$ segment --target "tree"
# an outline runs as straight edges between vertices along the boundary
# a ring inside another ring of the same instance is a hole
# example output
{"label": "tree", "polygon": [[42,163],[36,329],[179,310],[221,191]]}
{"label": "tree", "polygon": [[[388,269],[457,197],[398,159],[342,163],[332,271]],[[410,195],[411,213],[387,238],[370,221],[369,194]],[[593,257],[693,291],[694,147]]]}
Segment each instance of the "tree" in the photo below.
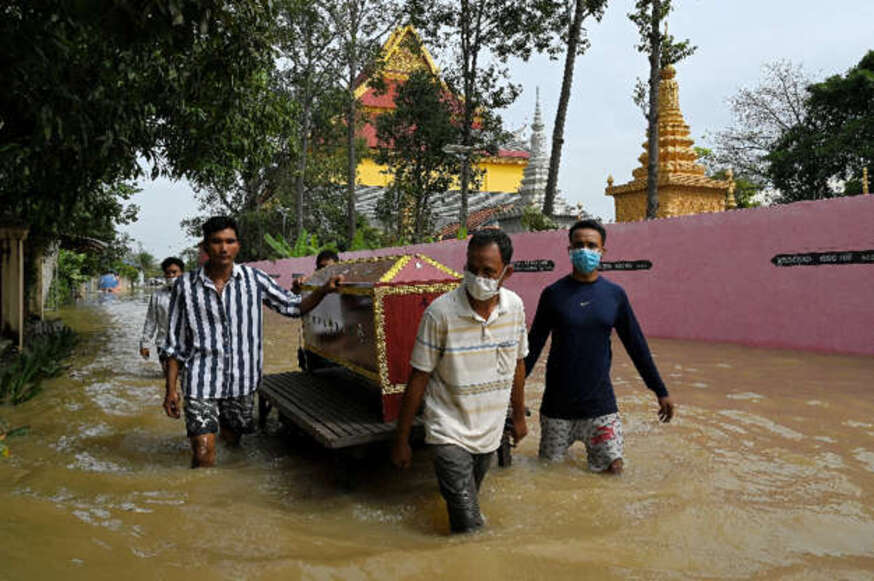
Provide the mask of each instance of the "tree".
{"label": "tree", "polygon": [[145,250],[140,246],[139,250],[132,254],[131,261],[139,270],[143,272],[143,276],[147,278],[157,276],[160,272],[159,265],[153,255]]}
{"label": "tree", "polygon": [[461,98],[461,163],[459,224],[461,233],[466,231],[469,189],[475,176],[472,167],[490,143],[494,149],[496,139],[501,135],[500,118],[494,113],[513,102],[520,92],[519,87],[508,82],[507,60],[513,56],[526,61],[533,52],[548,50],[551,39],[549,33],[558,3],[518,0],[410,0],[409,7],[414,24],[438,47],[451,47],[453,54],[443,75],[453,92]]}
{"label": "tree", "polygon": [[5,82],[0,97],[0,209],[3,219],[21,221],[46,236],[72,232],[70,218],[76,209],[93,214],[108,192],[140,176],[150,167],[152,176],[186,177],[199,186],[229,184],[246,161],[256,165],[270,158],[280,145],[273,136],[290,118],[290,104],[273,89],[275,9],[259,0],[237,0],[232,2],[159,0],[144,3],[133,0],[87,0],[82,2],[9,0],[0,9],[0,76]]}
{"label": "tree", "polygon": [[733,116],[733,122],[729,127],[714,134],[713,161],[720,166],[733,168],[737,177],[749,180],[760,189],[774,188],[770,177],[768,156],[778,142],[794,127],[805,124],[806,88],[811,82],[801,66],[784,60],[762,65],[763,75],[758,85],[752,88],[742,88],[728,100]]}
{"label": "tree", "polygon": [[564,128],[571,91],[576,56],[584,54],[590,45],[582,25],[586,17],[593,16],[597,21],[601,20],[608,0],[574,0],[568,3],[562,2],[565,7],[558,22],[560,40],[566,45],[564,69],[561,90],[553,128],[551,152],[544,197],[543,214],[548,217],[553,215],[563,141]]}
{"label": "tree", "polygon": [[305,227],[307,176],[311,150],[317,142],[327,137],[322,130],[336,126],[335,120],[341,113],[341,94],[337,79],[342,72],[337,65],[337,33],[326,3],[314,3],[303,0],[287,0],[281,10],[282,20],[280,36],[280,56],[285,66],[282,72],[282,79],[286,90],[299,106],[296,141],[297,158],[294,179],[294,206],[296,210],[296,235],[300,236]]}
{"label": "tree", "polygon": [[780,193],[777,201],[781,203],[826,198],[859,193],[861,189],[860,178],[864,167],[874,168],[874,51],[870,51],[844,75],[836,75],[807,87],[808,98],[804,102],[803,121],[794,125],[776,141],[767,156],[768,175]]}
{"label": "tree", "polygon": [[357,177],[356,132],[359,103],[355,96],[356,84],[364,77],[373,75],[380,67],[379,57],[382,38],[397,25],[401,9],[400,0],[337,0],[327,3],[338,39],[337,63],[344,72],[339,78],[345,97],[344,117],[346,133],[346,216],[347,238],[350,242],[354,240],[357,223],[355,209],[355,186]]}
{"label": "tree", "polygon": [[448,191],[459,172],[459,162],[455,156],[443,150],[446,146],[457,142],[458,129],[453,120],[453,113],[456,108],[456,99],[445,90],[440,81],[424,70],[416,70],[398,88],[395,97],[395,111],[378,116],[376,124],[379,146],[377,162],[388,166],[393,180],[381,205],[382,215],[394,223],[396,241],[406,240],[410,234],[413,242],[421,242],[430,234],[432,201],[434,197]]}
{"label": "tree", "polygon": [[761,206],[761,202],[756,199],[762,192],[761,186],[744,175],[739,175],[729,166],[721,165],[713,151],[708,148],[696,146],[694,150],[698,156],[698,160],[706,169],[708,177],[717,180],[726,180],[730,179],[734,181],[734,199],[737,208],[748,208]]}
{"label": "tree", "polygon": [[[661,32],[661,25],[673,9],[671,0],[636,0],[634,12],[628,14],[629,19],[633,21],[638,29],[641,41],[636,47],[639,52],[647,54],[650,68],[648,86],[645,90],[639,81],[634,94],[635,100],[644,110],[648,124],[647,132],[648,140],[647,203],[646,219],[656,218],[658,208],[659,83],[661,70],[665,67],[676,63],[694,53],[696,48],[690,44],[688,39],[678,42],[666,32]],[[643,99],[648,93],[648,105],[643,106]]]}

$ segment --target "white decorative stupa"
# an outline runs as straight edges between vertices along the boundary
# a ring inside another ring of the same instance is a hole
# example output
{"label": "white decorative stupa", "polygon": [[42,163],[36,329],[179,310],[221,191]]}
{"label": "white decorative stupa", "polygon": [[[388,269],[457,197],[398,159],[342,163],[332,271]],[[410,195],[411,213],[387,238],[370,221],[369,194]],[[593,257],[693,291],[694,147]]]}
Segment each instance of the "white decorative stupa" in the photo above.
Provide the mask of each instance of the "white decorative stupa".
{"label": "white decorative stupa", "polygon": [[[535,110],[530,139],[528,164],[524,170],[519,190],[519,197],[511,209],[505,211],[498,216],[502,228],[509,232],[525,231],[520,221],[524,210],[533,205],[542,211],[545,197],[545,192],[548,176],[549,157],[545,151],[546,140],[539,99],[539,87],[536,92]],[[561,227],[565,227],[579,219],[581,214],[584,219],[589,216],[579,208],[571,209],[557,191],[554,202],[554,213],[553,220]]]}
{"label": "white decorative stupa", "polygon": [[529,156],[528,164],[524,170],[519,191],[521,198],[521,204],[528,206],[535,204],[539,207],[543,207],[545,189],[547,184],[549,159],[544,150],[545,137],[539,98],[539,87],[536,91],[535,111],[530,139]]}

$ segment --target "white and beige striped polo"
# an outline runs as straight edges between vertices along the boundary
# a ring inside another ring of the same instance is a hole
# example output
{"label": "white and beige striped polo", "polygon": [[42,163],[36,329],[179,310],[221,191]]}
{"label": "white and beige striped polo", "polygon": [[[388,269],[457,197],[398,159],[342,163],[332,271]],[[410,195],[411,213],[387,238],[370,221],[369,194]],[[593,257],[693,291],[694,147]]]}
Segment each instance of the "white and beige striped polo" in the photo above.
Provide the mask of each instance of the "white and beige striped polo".
{"label": "white and beige striped polo", "polygon": [[487,453],[496,450],[499,446],[507,411],[517,361],[527,356],[528,348],[523,301],[513,291],[500,288],[498,304],[486,321],[471,308],[464,286],[436,298],[423,314],[411,358],[411,366],[431,374],[425,395],[424,417],[427,444],[455,444],[472,453]]}

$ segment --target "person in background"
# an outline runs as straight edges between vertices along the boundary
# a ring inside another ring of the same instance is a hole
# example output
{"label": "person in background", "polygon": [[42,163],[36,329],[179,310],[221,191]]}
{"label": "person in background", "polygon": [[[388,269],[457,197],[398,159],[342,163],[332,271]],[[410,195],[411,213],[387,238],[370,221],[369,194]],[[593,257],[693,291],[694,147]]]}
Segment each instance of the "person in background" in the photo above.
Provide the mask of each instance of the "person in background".
{"label": "person in background", "polygon": [[[315,269],[317,271],[323,268],[339,261],[339,255],[333,250],[328,249],[320,251],[316,258]],[[296,294],[301,294],[302,285],[308,280],[308,277],[300,277],[292,281],[292,291]]]}
{"label": "person in background", "polygon": [[531,373],[548,336],[553,334],[546,370],[546,384],[540,412],[541,432],[539,457],[549,461],[561,461],[574,441],[585,443],[589,470],[620,474],[623,467],[623,443],[622,426],[610,377],[612,356],[610,336],[614,328],[646,385],[657,395],[660,421],[669,422],[674,415],[674,405],[653,361],[649,348],[626,295],[620,286],[599,275],[598,266],[605,251],[606,231],[596,220],[583,220],[574,224],[569,231],[568,250],[573,272],[543,290],[528,338],[530,350],[525,360],[526,376]]}
{"label": "person in background", "polygon": [[266,273],[250,266],[236,264],[235,259],[240,249],[237,224],[231,217],[212,217],[203,224],[204,247],[210,259],[199,269],[184,274],[174,285],[170,301],[168,332],[161,352],[168,358],[164,411],[171,418],[180,418],[182,414],[182,399],[177,386],[180,368],[184,367],[182,386],[186,429],[192,448],[192,467],[207,467],[215,464],[215,441],[217,433],[227,444],[238,445],[241,435],[254,431],[254,393],[260,385],[263,359],[263,325],[262,304],[285,316],[298,317],[315,307],[327,293],[335,292],[344,277],[335,276],[303,298],[283,289]]}
{"label": "person in background", "polygon": [[422,316],[410,363],[413,368],[402,399],[395,440],[391,455],[394,465],[403,468],[410,466],[412,453],[409,441],[413,420],[423,400],[426,441],[435,450],[435,467],[440,491],[446,503],[452,533],[471,532],[484,525],[478,501],[478,491],[502,438],[509,405],[513,422],[512,437],[518,443],[527,433],[524,399],[524,358],[528,351],[524,307],[521,299],[502,285],[512,274],[512,242],[502,230],[490,229],[475,232],[469,239],[463,285],[440,296],[429,305]]}
{"label": "person in background", "polygon": [[[328,362],[314,353],[305,351],[302,346],[298,346],[298,364],[301,369],[316,369],[330,364]],[[317,271],[339,261],[339,255],[333,250],[327,249],[322,251],[316,256],[315,270]],[[292,286],[292,292],[296,294],[301,294],[303,282],[304,284],[308,277],[293,279]],[[298,339],[299,345],[303,345],[302,326],[299,330]]]}
{"label": "person in background", "polygon": [[115,293],[119,291],[120,281],[118,275],[114,270],[109,270],[101,276],[98,281],[98,290],[105,293]]}
{"label": "person in background", "polygon": [[[150,357],[150,351],[146,344],[153,342],[160,349],[164,342],[167,332],[171,290],[176,278],[184,273],[184,263],[177,257],[168,257],[160,264],[164,275],[165,284],[152,293],[149,303],[141,337],[139,348],[140,355],[147,361]],[[162,368],[166,373],[166,357],[159,352],[159,358]]]}

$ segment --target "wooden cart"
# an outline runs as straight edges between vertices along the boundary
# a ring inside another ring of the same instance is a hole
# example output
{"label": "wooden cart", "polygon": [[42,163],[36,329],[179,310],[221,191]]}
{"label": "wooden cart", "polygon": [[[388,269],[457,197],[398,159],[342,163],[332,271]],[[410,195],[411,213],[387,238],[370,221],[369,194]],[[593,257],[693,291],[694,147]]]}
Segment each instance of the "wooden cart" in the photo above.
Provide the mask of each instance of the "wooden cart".
{"label": "wooden cart", "polygon": [[[345,473],[351,480],[350,465],[366,446],[391,441],[394,437],[400,402],[410,370],[409,361],[421,315],[430,302],[442,294],[457,287],[462,276],[427,256],[417,254],[379,257],[342,261],[318,271],[304,287],[304,291],[314,289],[334,275],[343,274],[346,282],[337,293],[329,295],[303,319],[303,350],[299,357],[302,371],[268,375],[263,378],[259,393],[260,425],[264,426],[268,412],[275,407],[282,418],[334,453],[342,480]],[[498,454],[500,465],[510,465],[509,439],[506,434]],[[424,440],[424,430],[418,417],[412,435],[414,442]]]}

